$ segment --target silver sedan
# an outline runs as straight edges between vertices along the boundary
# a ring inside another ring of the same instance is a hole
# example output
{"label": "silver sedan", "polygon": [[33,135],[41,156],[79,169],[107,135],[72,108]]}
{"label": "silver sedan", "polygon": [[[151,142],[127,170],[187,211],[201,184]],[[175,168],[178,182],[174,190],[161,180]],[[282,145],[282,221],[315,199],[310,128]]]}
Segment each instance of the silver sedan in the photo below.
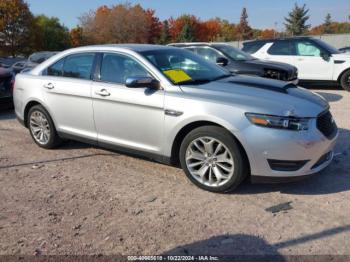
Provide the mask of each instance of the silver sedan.
{"label": "silver sedan", "polygon": [[231,75],[228,71],[197,56],[191,52],[179,48],[149,45],[106,45],[76,48],[60,53],[44,62],[29,72],[17,75],[14,90],[15,111],[20,122],[28,128],[34,141],[41,147],[50,149],[59,145],[63,138],[73,139],[175,165],[180,165],[192,182],[203,189],[215,192],[225,192],[233,190],[248,176],[255,180],[275,180],[299,178],[319,171],[329,165],[333,157],[333,149],[338,133],[336,125],[329,111],[329,105],[323,98],[302,88],[285,82],[254,77]]}

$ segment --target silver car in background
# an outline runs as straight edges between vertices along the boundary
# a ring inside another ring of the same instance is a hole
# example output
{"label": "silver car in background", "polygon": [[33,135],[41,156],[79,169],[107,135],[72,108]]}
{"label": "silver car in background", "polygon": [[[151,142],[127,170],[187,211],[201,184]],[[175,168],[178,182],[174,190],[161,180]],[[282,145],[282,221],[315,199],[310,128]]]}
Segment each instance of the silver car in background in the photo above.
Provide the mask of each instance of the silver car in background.
{"label": "silver car in background", "polygon": [[151,45],[106,45],[77,48],[65,51],[47,60],[28,73],[17,75],[14,90],[15,111],[19,121],[28,128],[33,139],[40,147],[50,149],[59,145],[62,138],[73,139],[132,154],[141,155],[157,161],[181,166],[190,180],[203,189],[215,192],[225,192],[233,190],[249,175],[255,180],[275,180],[299,178],[320,171],[330,164],[338,132],[327,102],[321,97],[307,90],[285,82],[254,77],[232,75],[224,69],[203,59],[189,51],[177,48]]}

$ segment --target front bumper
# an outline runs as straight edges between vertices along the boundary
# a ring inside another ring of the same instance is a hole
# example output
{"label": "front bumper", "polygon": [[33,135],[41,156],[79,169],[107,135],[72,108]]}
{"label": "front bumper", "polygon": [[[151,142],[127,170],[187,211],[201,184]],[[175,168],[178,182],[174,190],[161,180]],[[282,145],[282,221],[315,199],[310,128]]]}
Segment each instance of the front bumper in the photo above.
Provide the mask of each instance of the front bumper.
{"label": "front bumper", "polygon": [[[253,178],[275,178],[275,180],[285,180],[310,175],[319,172],[330,164],[333,158],[333,150],[337,140],[338,132],[331,140],[326,137],[316,128],[316,119],[313,119],[309,130],[300,132],[267,128],[252,125],[247,128],[240,134],[241,141],[247,153],[251,168],[251,174]],[[269,163],[269,159],[285,161],[307,161],[300,169],[294,171],[285,171],[273,170]],[[328,157],[322,159],[327,153]]]}

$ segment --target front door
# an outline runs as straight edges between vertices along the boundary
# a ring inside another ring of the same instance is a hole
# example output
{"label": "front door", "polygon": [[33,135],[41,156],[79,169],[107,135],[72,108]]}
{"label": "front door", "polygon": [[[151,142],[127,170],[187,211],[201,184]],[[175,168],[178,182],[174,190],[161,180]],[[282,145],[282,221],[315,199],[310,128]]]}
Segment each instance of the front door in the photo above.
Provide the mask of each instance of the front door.
{"label": "front door", "polygon": [[116,53],[107,53],[101,54],[100,75],[98,81],[93,82],[92,92],[95,124],[98,134],[98,139],[99,143],[125,147],[136,150],[145,151],[156,154],[161,153],[161,146],[163,135],[164,111],[164,90],[158,90],[147,88],[129,88],[125,86],[125,82],[128,77],[139,76],[151,76],[150,74],[141,63],[129,55]]}
{"label": "front door", "polygon": [[300,79],[311,80],[332,80],[334,63],[332,56],[327,59],[322,57],[322,50],[317,46],[313,43],[306,40],[295,41],[296,55],[297,53],[296,61],[296,65],[298,69]]}

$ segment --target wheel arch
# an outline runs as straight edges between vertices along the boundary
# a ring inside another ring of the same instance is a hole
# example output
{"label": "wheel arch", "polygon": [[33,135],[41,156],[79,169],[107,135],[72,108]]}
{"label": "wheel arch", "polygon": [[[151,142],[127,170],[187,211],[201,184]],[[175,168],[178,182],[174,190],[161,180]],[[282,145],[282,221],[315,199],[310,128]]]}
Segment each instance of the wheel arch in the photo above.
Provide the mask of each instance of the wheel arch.
{"label": "wheel arch", "polygon": [[350,72],[350,68],[347,68],[343,70],[339,75],[337,79],[337,82],[340,84],[341,79],[344,74],[348,72]]}
{"label": "wheel arch", "polygon": [[56,126],[55,120],[54,120],[50,111],[46,105],[42,102],[38,100],[34,99],[32,99],[27,102],[24,108],[23,115],[24,124],[28,129],[28,123],[27,125],[28,119],[28,115],[30,108],[32,108],[34,106],[39,105],[43,107],[49,114],[55,126]]}
{"label": "wheel arch", "polygon": [[235,140],[242,151],[244,155],[243,157],[246,159],[249,169],[250,169],[250,163],[247,152],[246,151],[239,139],[228,129],[224,126],[220,124],[216,123],[212,121],[197,121],[189,123],[180,129],[176,135],[172,145],[171,151],[171,155],[170,160],[172,165],[179,166],[180,161],[179,160],[179,154],[181,143],[188,133],[195,129],[199,127],[206,126],[215,126],[220,127],[224,129],[229,132],[234,140]]}

